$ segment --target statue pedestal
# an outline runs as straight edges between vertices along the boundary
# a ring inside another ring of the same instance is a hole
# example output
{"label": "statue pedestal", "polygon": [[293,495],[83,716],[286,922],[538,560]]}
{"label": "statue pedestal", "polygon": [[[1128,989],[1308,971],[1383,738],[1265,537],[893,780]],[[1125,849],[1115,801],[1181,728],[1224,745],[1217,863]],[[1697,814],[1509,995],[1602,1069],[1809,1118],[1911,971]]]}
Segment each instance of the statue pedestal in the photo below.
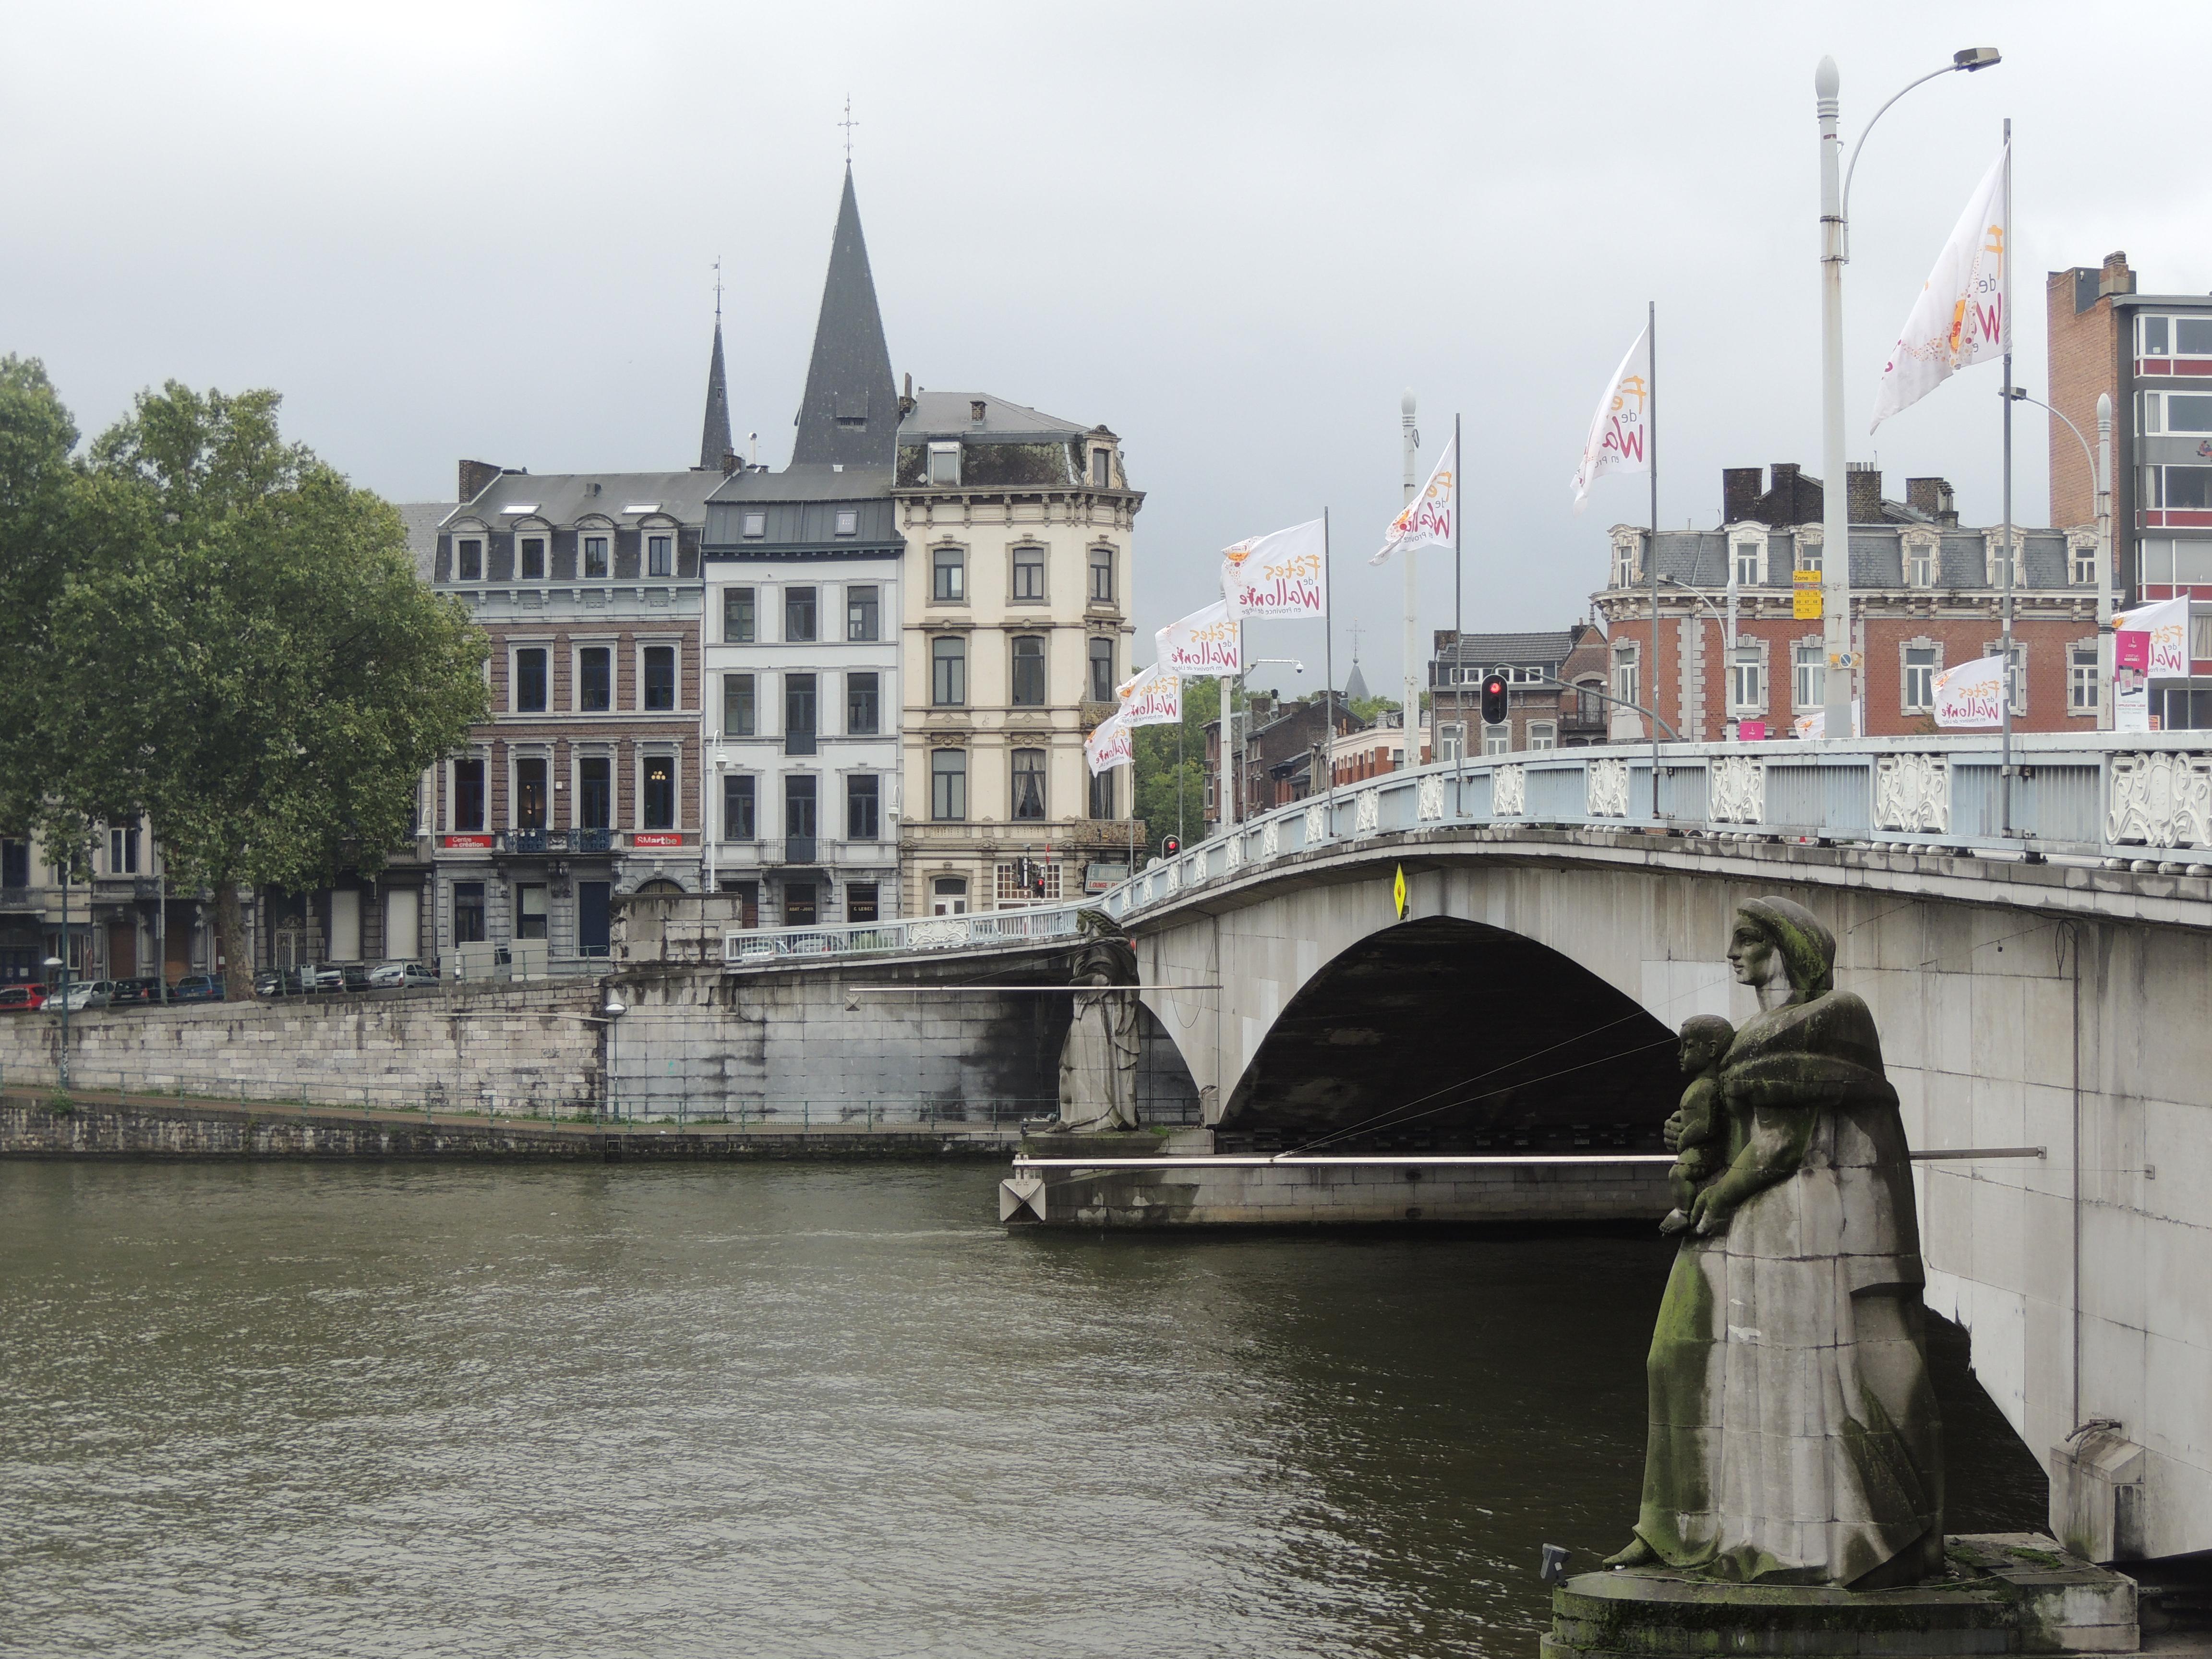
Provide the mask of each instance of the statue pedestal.
{"label": "statue pedestal", "polygon": [[1727,1583],[1650,1568],[1582,1573],[1554,1589],[1554,1625],[1541,1644],[1542,1659],[1643,1659],[1707,1655],[1781,1659],[1942,1659],[1944,1656],[2136,1652],[2139,1645],[2135,1581],[2065,1553],[2048,1537],[2026,1534],[1954,1535],[1947,1539],[1947,1575],[1907,1588],[1859,1592],[1820,1587]]}

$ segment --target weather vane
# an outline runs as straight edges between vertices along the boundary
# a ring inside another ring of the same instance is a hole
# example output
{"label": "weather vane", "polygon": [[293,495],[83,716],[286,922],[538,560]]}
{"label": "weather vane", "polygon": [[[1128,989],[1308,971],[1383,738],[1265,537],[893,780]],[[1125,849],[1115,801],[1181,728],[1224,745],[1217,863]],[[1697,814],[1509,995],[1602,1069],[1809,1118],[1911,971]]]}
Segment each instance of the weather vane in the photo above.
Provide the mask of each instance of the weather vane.
{"label": "weather vane", "polygon": [[721,317],[723,285],[721,273],[721,260],[719,255],[713,264],[714,276],[715,316],[718,323]]}
{"label": "weather vane", "polygon": [[844,112],[844,119],[838,124],[845,130],[844,145],[846,160],[849,167],[852,154],[852,129],[860,124],[851,117],[851,103],[849,94],[845,97]]}

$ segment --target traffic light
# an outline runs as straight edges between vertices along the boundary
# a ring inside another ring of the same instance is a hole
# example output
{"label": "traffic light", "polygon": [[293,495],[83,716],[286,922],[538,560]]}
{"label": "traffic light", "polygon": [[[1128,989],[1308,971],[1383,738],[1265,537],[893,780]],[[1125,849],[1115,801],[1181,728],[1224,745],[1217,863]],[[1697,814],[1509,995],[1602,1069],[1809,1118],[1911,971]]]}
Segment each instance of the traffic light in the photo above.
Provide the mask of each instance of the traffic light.
{"label": "traffic light", "polygon": [[1484,678],[1480,690],[1480,710],[1483,720],[1492,726],[1505,724],[1509,714],[1509,684],[1504,673],[1493,672]]}
{"label": "traffic light", "polygon": [[1179,837],[1173,836],[1168,836],[1163,841],[1163,856],[1172,858],[1181,853],[1182,848]]}

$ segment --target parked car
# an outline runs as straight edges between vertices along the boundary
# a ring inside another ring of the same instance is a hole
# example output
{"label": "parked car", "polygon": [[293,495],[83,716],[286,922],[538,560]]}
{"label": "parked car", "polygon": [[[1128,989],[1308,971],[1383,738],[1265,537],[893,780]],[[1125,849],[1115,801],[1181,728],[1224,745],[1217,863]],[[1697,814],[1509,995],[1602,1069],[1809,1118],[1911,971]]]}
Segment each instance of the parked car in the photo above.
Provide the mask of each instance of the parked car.
{"label": "parked car", "polygon": [[[369,970],[366,964],[356,963],[346,963],[335,965],[342,979],[342,988],[348,993],[364,992],[370,988]],[[332,965],[325,963],[324,971],[328,972]]]}
{"label": "parked car", "polygon": [[161,979],[152,976],[137,976],[108,981],[107,986],[111,1006],[122,1006],[158,1003],[161,1000]]}
{"label": "parked car", "polygon": [[346,987],[342,964],[325,963],[303,965],[301,971],[306,988],[312,993],[332,993],[343,991]]}
{"label": "parked car", "polygon": [[34,1012],[40,1009],[46,1000],[46,994],[44,986],[33,983],[14,985],[0,988],[0,1013]]}
{"label": "parked car", "polygon": [[262,969],[254,979],[254,993],[258,997],[289,997],[309,994],[319,988],[310,976],[311,969],[295,966]]}
{"label": "parked car", "polygon": [[46,1011],[58,1012],[64,1009],[73,1013],[107,1007],[109,1000],[105,981],[78,981],[70,984],[65,992],[58,989],[50,992],[44,1005]]}
{"label": "parked car", "polygon": [[441,982],[436,971],[418,963],[393,961],[381,963],[368,972],[368,984],[374,988],[399,988],[436,986]]}
{"label": "parked car", "polygon": [[225,1000],[225,987],[221,976],[206,974],[184,975],[170,986],[169,999],[172,1003],[188,1003]]}

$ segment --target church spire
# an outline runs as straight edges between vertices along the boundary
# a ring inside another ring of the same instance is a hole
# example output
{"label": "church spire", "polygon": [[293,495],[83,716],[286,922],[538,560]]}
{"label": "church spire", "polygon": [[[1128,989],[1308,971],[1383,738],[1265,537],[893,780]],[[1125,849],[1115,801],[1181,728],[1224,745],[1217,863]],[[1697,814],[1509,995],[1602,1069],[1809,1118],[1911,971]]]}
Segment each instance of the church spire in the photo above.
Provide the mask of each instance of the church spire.
{"label": "church spire", "polygon": [[716,263],[715,318],[698,471],[720,471],[732,449],[721,323],[721,286],[719,258]]}
{"label": "church spire", "polygon": [[813,347],[793,451],[793,465],[838,464],[884,467],[892,465],[900,411],[849,167],[846,173]]}

